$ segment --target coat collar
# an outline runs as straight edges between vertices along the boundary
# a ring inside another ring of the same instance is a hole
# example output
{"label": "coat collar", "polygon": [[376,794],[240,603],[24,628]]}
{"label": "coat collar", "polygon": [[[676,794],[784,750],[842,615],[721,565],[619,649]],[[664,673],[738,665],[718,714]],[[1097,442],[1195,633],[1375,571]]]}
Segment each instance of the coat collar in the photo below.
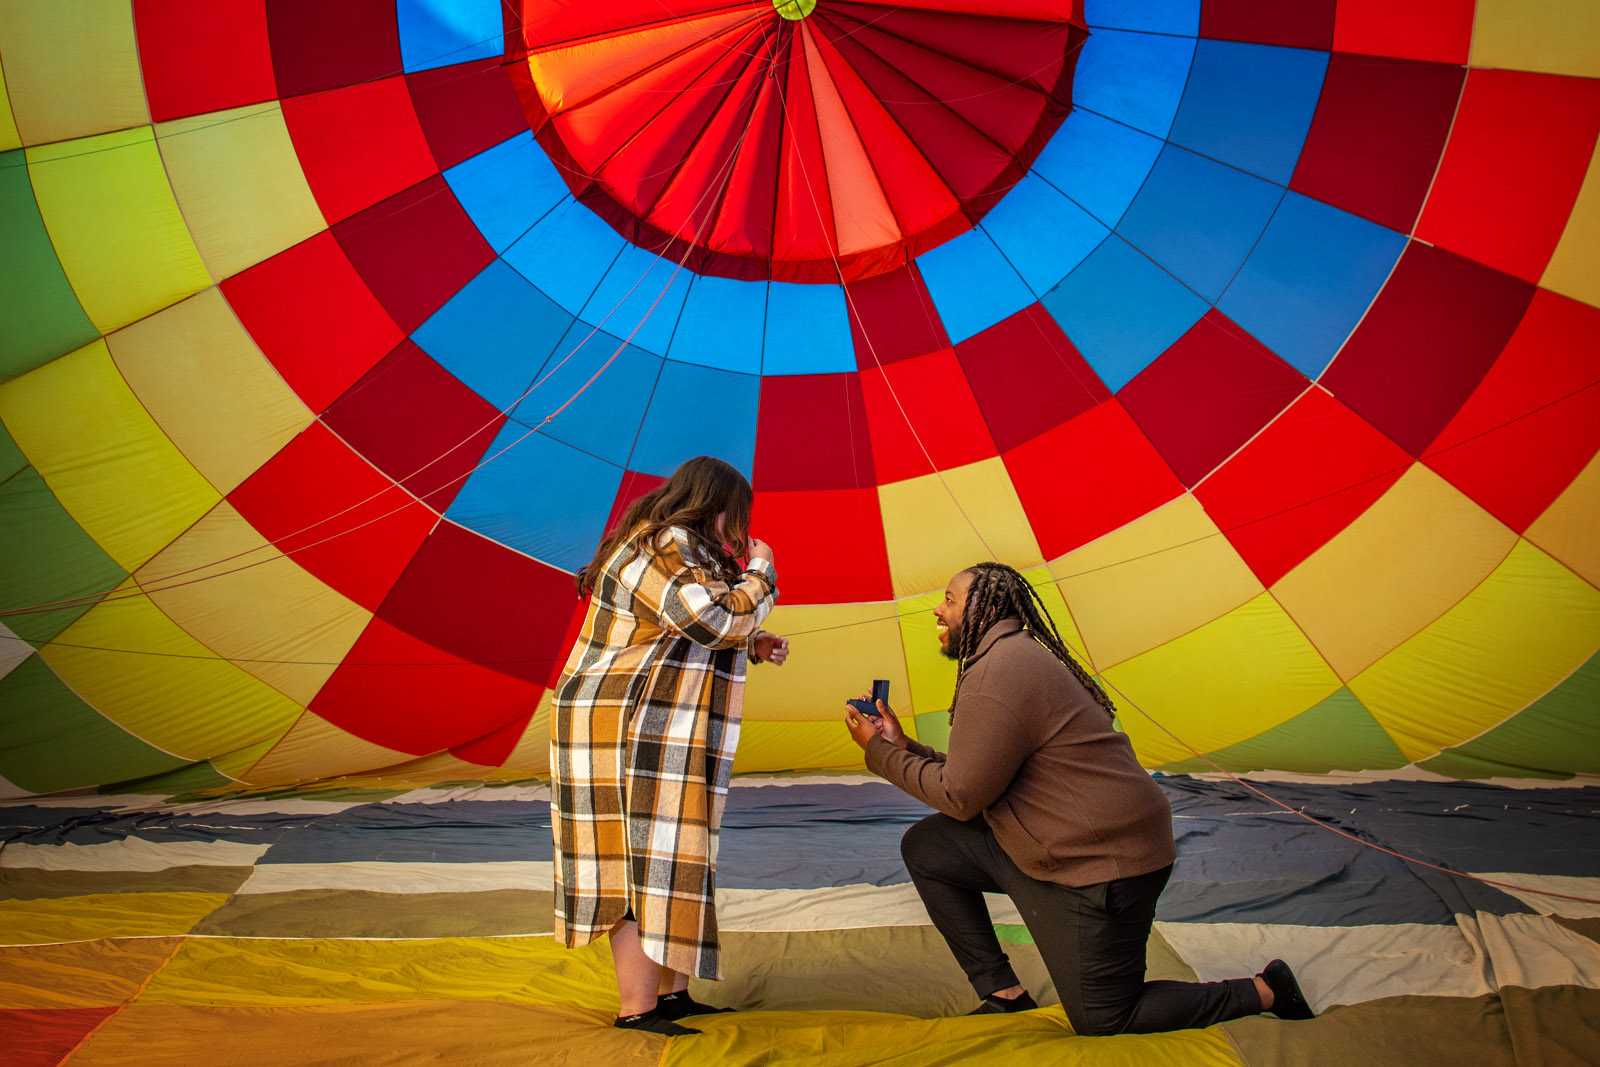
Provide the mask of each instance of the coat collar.
{"label": "coat collar", "polygon": [[968,658],[966,662],[969,666],[980,658],[1001,638],[1021,631],[1023,627],[1021,621],[1013,618],[1000,620],[995,623],[984,633],[975,651]]}

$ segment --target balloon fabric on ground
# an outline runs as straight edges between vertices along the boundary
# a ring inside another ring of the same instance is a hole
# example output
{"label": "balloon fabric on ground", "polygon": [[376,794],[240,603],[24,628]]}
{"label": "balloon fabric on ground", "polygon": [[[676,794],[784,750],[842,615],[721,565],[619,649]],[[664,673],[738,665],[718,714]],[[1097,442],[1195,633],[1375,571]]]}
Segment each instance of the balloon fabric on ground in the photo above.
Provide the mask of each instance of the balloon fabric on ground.
{"label": "balloon fabric on ground", "polygon": [[[944,740],[955,667],[938,656],[930,610],[952,572],[993,557],[1029,575],[1076,653],[1111,690],[1142,763],[1169,774],[1263,772],[1335,789],[1386,778],[1468,790],[1540,785],[1504,801],[1507,819],[1552,797],[1588,812],[1600,763],[1600,468],[1600,16],[1570,2],[1176,2],[627,0],[602,5],[474,0],[15,0],[0,5],[0,758],[7,811],[61,791],[295,806],[357,783],[527,782],[548,772],[548,698],[582,615],[571,577],[627,502],[697,453],[727,458],[755,487],[754,532],[776,548],[788,664],[750,672],[738,772],[857,772],[861,757],[839,725],[843,700],[886,676],[907,727],[935,746]],[[45,939],[99,984],[55,997],[43,978],[0,987],[38,1061],[133,1058],[150,1030],[285,1026],[261,1000],[160,1000],[161,975],[196,952],[244,948],[191,935],[233,908],[259,842],[225,841],[205,859],[13,864],[14,834],[0,859],[17,944]],[[1520,911],[1424,877],[1461,936],[1506,974],[1428,1000],[1519,1062],[1564,1062],[1557,1021],[1593,1005],[1592,913],[1531,895]],[[1518,866],[1446,857],[1428,833],[1409,839],[1419,859],[1593,899],[1596,851],[1577,834]],[[1294,1036],[1252,1023],[1205,1047],[1174,1045],[1173,1061],[1313,1062]],[[315,1023],[432,1032],[411,994],[318,1006]],[[1405,1030],[1406,1005],[1360,995],[1349,1012],[1298,1032]],[[594,1001],[550,989],[527,1033],[558,1048]],[[1345,984],[1390,950],[1351,934],[1322,948]],[[946,1040],[946,1025],[878,1032],[862,1022],[861,1050]],[[1294,885],[1205,923],[1302,925],[1263,917],[1301,892]],[[1353,930],[1365,904],[1318,895],[1311,926]],[[352,946],[355,926],[333,919],[290,935]],[[496,924],[407,928],[494,940],[523,927]],[[599,989],[587,957],[550,965],[578,990]],[[835,818],[873,820],[878,803],[844,791]],[[768,1040],[722,1027],[729,1063]],[[836,930],[817,958],[867,960]],[[1374,811],[1359,807],[1338,825],[1374,841]],[[1433,978],[1379,983],[1396,997],[1429,996]],[[1177,974],[1213,949],[1173,941]],[[38,847],[76,856],[41,814]],[[784,846],[746,842],[726,873]],[[815,1033],[815,1063],[855,1062]],[[760,891],[823,890],[798,873]],[[929,1016],[958,1007],[935,998],[899,1008]],[[141,872],[126,887],[76,871]],[[80,797],[86,819],[118,805]]]}

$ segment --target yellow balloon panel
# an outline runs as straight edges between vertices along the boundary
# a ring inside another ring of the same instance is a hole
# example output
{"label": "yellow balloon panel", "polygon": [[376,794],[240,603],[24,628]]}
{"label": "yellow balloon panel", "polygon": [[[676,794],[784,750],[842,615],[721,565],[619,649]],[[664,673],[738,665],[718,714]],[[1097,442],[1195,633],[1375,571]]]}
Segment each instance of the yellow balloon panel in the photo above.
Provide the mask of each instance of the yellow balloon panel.
{"label": "yellow balloon panel", "polygon": [[318,233],[326,226],[301,169],[279,103],[270,102],[168,122],[155,127],[162,156],[170,175],[171,185],[198,248],[213,278],[222,280]]}
{"label": "yellow balloon panel", "polygon": [[942,602],[944,594],[942,586],[938,591],[898,602],[899,625],[909,682],[909,694],[897,694],[891,689],[891,706],[906,720],[912,715],[947,711],[950,707],[957,671],[957,664],[944,656],[938,641],[933,609]]}
{"label": "yellow balloon panel", "polygon": [[1589,77],[1600,77],[1600,7],[1589,0],[1476,0],[1470,62],[1473,67],[1500,68]]}
{"label": "yellow balloon panel", "polygon": [[747,676],[744,711],[745,720],[822,720],[842,723],[845,700],[869,691],[873,678],[889,678],[893,692],[908,692],[908,683],[895,604],[878,602],[857,604],[778,606],[763,626],[770,631],[788,637],[790,645],[789,661],[783,666],[752,665]]}
{"label": "yellow balloon panel", "polygon": [[37,145],[142,125],[150,121],[138,59],[131,0],[24,0],[0,4],[0,47],[12,109],[23,144]]}
{"label": "yellow balloon panel", "polygon": [[1350,682],[1349,687],[1412,762],[1436,755],[1442,748],[1469,740],[1528,705],[1574,671],[1600,647],[1600,591],[1528,542],[1520,541],[1499,568],[1453,610]]}
{"label": "yellow balloon panel", "polygon": [[314,712],[305,710],[269,751],[237,777],[253,785],[280,785],[323,778],[357,774],[410,761],[415,756],[361,739],[334,725]]}
{"label": "yellow balloon panel", "polygon": [[214,769],[227,777],[240,782],[246,781],[245,776],[249,769],[277,743],[278,738],[271,738],[232,752],[210,757],[209,762]]}
{"label": "yellow balloon panel", "polygon": [[1040,566],[1044,561],[1029,521],[1001,459],[997,457],[930,475],[879,486],[878,491],[895,598],[900,599],[943,588],[952,575],[973,563],[992,559],[1022,569]]}
{"label": "yellow balloon panel", "polygon": [[755,773],[794,770],[825,769],[865,771],[863,751],[854,743],[844,723],[842,701],[839,714],[828,721],[801,722],[795,721],[745,721],[733,768],[734,773]]}
{"label": "yellow balloon panel", "polygon": [[1107,669],[1101,674],[1120,710],[1119,719],[1133,742],[1142,764],[1154,766],[1194,756],[1184,742],[1202,752],[1214,751],[1266,731],[1322,701],[1341,686],[1338,678],[1296,625],[1271,596],[1265,593],[1226,615],[1134,659]]}
{"label": "yellow balloon panel", "polygon": [[542,694],[535,710],[521,737],[501,766],[507,770],[520,772],[529,776],[548,776],[550,771],[550,719],[554,690],[548,688]]}
{"label": "yellow balloon panel", "polygon": [[222,493],[231,492],[315,418],[265,358],[217,289],[209,289],[112,334],[106,341],[117,366],[142,405],[188,460]]}
{"label": "yellow balloon panel", "polygon": [[0,53],[0,151],[13,150],[21,146],[22,142],[15,121],[4,71],[4,56]]}
{"label": "yellow balloon panel", "polygon": [[1583,183],[1560,239],[1540,281],[1543,287],[1592,305],[1600,306],[1600,270],[1595,267],[1600,261],[1600,143],[1598,141]]}
{"label": "yellow balloon panel", "polygon": [[238,666],[302,705],[308,704],[357,640],[372,614],[320,581],[270,544],[225,500],[134,574],[161,611],[218,655],[238,661]]}
{"label": "yellow balloon panel", "polygon": [[1595,457],[1565,490],[1525,532],[1527,539],[1596,586],[1600,586],[1600,457]]}
{"label": "yellow balloon panel", "polygon": [[1375,504],[1274,586],[1272,592],[1342,678],[1350,679],[1440,617],[1474,589],[1503,561],[1517,540],[1516,534],[1423,464],[1416,464]]}
{"label": "yellow balloon panel", "polygon": [[105,334],[198,292],[212,283],[175,200],[150,127],[27,149],[29,172],[38,206],[59,260],[84,309],[97,329]]}
{"label": "yellow balloon panel", "polygon": [[115,594],[126,598],[102,601],[40,650],[40,656],[72,690],[112,721],[153,746],[186,759],[201,760],[219,752],[231,752],[283,734],[303,709],[300,705],[216,655],[174,623],[127,582]]}
{"label": "yellow balloon panel", "polygon": [[0,386],[0,420],[66,510],[115,562],[130,571],[137,568],[217,503],[221,496],[189,463],[152,419],[116,369],[103,339]]}
{"label": "yellow balloon panel", "polygon": [[1262,593],[1262,585],[1192,495],[1185,494],[1139,519],[1049,564],[1088,646],[1089,657],[1102,669],[1132,658],[1219,617]]}

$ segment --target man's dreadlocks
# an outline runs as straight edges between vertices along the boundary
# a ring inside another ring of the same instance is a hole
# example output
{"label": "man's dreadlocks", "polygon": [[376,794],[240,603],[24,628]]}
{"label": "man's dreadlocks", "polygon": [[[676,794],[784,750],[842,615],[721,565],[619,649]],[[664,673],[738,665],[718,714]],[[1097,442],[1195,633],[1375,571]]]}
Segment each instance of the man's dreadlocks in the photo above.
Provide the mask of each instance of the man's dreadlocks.
{"label": "man's dreadlocks", "polygon": [[[1029,634],[1064,664],[1114,719],[1116,712],[1115,706],[1100,684],[1071,655],[1037,592],[1024,576],[1013,568],[996,562],[982,562],[965,569],[972,577],[961,622],[958,646],[952,650],[958,662],[957,693],[969,659],[976,650],[985,631],[1002,619],[1019,619]],[[954,698],[951,713],[953,720]]]}

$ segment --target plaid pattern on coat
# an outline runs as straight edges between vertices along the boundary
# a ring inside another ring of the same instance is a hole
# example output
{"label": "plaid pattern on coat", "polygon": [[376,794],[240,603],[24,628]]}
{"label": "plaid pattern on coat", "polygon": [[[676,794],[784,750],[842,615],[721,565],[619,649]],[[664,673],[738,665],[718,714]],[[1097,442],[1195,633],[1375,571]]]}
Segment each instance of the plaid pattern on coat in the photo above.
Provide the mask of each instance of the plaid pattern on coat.
{"label": "plaid pattern on coat", "polygon": [[555,848],[555,934],[571,947],[587,944],[633,911],[646,955],[676,971],[707,979],[719,977],[718,934],[714,910],[717,839],[739,732],[746,653],[777,596],[770,563],[758,559],[733,583],[715,580],[693,554],[687,534],[676,526],[661,534],[653,551],[625,542],[597,576],[583,629],[557,686],[552,715],[552,824]]}

